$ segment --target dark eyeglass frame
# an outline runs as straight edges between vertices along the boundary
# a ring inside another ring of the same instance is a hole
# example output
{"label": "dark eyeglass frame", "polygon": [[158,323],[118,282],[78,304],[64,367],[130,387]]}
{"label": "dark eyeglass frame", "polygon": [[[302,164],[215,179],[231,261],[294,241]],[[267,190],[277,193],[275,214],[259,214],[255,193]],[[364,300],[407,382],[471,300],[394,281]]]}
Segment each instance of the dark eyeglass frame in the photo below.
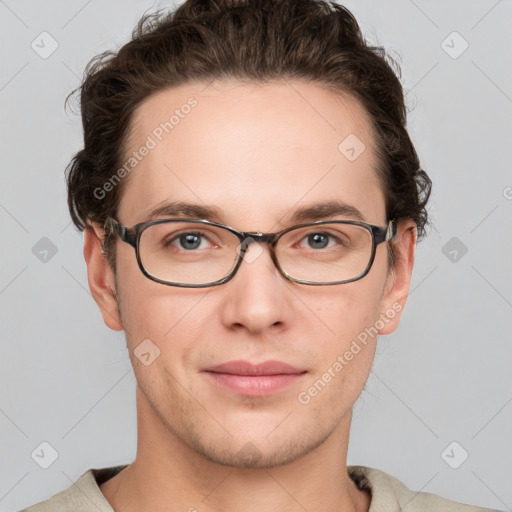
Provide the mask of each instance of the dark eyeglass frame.
{"label": "dark eyeglass frame", "polygon": [[[397,226],[395,220],[390,220],[386,226],[378,226],[358,221],[344,220],[325,220],[295,225],[276,233],[246,232],[239,231],[229,226],[204,219],[175,218],[169,219],[157,219],[139,223],[130,228],[123,225],[111,216],[105,221],[105,234],[116,233],[122,241],[130,245],[135,249],[137,261],[140,269],[145,276],[151,280],[165,285],[189,288],[200,288],[221,285],[232,279],[240,266],[246,252],[251,243],[268,243],[272,260],[277,269],[286,279],[299,284],[322,286],[327,285],[343,284],[359,280],[367,275],[373,265],[377,246],[394,238],[397,232]],[[231,272],[220,280],[202,284],[179,283],[166,281],[153,276],[147,272],[142,263],[139,249],[140,239],[144,230],[153,225],[174,222],[183,222],[199,224],[223,228],[235,235],[240,241],[240,247],[238,259]],[[301,280],[292,277],[281,267],[275,253],[275,247],[279,239],[288,232],[298,228],[312,226],[320,226],[326,224],[345,224],[363,227],[372,235],[372,250],[369,262],[364,271],[356,277],[345,280],[332,282],[318,282]]]}

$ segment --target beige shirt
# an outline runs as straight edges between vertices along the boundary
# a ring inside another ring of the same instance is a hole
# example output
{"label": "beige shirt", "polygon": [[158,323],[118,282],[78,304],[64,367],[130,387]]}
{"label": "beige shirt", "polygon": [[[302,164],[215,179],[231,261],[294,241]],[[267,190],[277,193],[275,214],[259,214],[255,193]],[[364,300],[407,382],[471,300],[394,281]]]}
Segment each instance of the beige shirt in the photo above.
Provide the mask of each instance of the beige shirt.
{"label": "beige shirt", "polygon": [[[395,478],[377,469],[361,466],[348,466],[348,473],[360,489],[369,491],[372,496],[369,512],[491,512],[496,509],[479,508],[451,501],[430,493],[416,492],[411,491]],[[70,487],[47,500],[26,508],[22,512],[114,512],[112,508],[101,492],[99,485],[119,473],[127,465],[98,469],[90,469],[86,472]]]}

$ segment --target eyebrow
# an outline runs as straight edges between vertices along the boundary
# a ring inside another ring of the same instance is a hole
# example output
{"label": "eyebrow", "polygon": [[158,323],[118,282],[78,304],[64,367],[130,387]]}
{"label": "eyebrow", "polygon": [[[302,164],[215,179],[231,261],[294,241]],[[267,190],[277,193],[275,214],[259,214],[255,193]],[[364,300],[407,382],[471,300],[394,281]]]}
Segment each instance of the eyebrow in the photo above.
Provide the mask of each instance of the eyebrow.
{"label": "eyebrow", "polygon": [[[336,200],[329,200],[331,201],[322,202],[299,208],[291,212],[291,214],[289,222],[294,223],[311,222],[318,220],[329,219],[335,217],[346,217],[363,222],[367,221],[359,209],[352,205]],[[163,217],[178,217],[204,219],[221,223],[224,215],[222,209],[216,206],[204,205],[180,201],[175,202],[168,202],[161,204],[150,211],[148,215],[149,219],[153,219]]]}
{"label": "eyebrow", "polygon": [[218,207],[178,201],[176,202],[167,202],[156,207],[148,213],[149,219],[154,219],[160,217],[183,217],[203,219],[219,222],[223,215],[223,211]]}
{"label": "eyebrow", "polygon": [[332,200],[327,202],[317,203],[306,207],[302,207],[294,211],[291,216],[291,223],[297,223],[306,222],[332,218],[340,216],[346,217],[363,222],[367,221],[359,209],[352,205],[347,204],[341,201]]}

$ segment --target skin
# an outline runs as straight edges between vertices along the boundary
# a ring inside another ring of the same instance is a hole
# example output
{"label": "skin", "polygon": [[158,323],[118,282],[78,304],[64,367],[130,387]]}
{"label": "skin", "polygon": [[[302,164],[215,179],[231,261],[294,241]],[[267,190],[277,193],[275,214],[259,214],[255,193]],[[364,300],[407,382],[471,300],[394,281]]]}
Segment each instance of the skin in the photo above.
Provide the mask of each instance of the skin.
{"label": "skin", "polygon": [[[266,244],[251,264],[244,261],[234,279],[220,286],[194,290],[167,286],[149,280],[139,270],[133,248],[117,239],[116,276],[101,251],[102,229],[95,225],[86,230],[84,250],[90,288],[108,327],[115,330],[124,329],[137,383],[138,446],[136,459],[122,472],[99,487],[114,509],[125,512],[145,510],[253,511],[368,510],[371,496],[358,490],[347,474],[346,461],[352,408],[369,375],[375,351],[376,336],[305,406],[296,397],[318,380],[363,330],[373,325],[386,311],[405,307],[413,265],[416,236],[413,220],[401,219],[395,243],[400,260],[389,273],[386,243],[379,245],[370,274],[354,283],[330,286],[306,286],[287,281],[274,267]],[[141,146],[155,127],[192,95],[199,103],[138,165],[129,177],[116,218],[127,227],[148,219],[148,212],[164,201],[185,201],[222,208],[219,221],[242,231],[275,232],[288,227],[295,208],[337,199],[357,207],[370,224],[386,225],[384,196],[375,171],[377,165],[372,127],[362,107],[351,97],[330,92],[315,84],[300,81],[251,84],[225,80],[211,84],[193,83],[155,93],[141,104],[134,115],[129,143],[131,151]],[[257,362],[279,359],[307,372],[292,385],[269,396],[246,397],[214,384],[202,370],[211,365],[242,359]],[[353,132],[368,148],[352,163],[337,149],[341,141]],[[160,355],[147,367],[133,354],[136,347],[148,338],[160,349]],[[395,331],[401,318],[398,311],[378,333],[383,335]],[[241,448],[258,454],[250,462],[240,454]]]}

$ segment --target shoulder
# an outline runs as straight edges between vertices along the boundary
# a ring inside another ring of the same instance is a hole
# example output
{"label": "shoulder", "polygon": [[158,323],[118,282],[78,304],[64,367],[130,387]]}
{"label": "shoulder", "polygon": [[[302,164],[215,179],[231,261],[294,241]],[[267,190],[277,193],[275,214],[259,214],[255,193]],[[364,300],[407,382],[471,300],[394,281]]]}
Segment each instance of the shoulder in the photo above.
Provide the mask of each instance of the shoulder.
{"label": "shoulder", "polygon": [[499,512],[494,509],[483,508],[455,502],[430,493],[416,492],[409,490],[402,482],[390,475],[377,469],[363,466],[348,466],[348,474],[360,489],[369,491],[372,497],[369,512],[385,511],[390,512],[422,512],[426,510],[434,512]]}
{"label": "shoulder", "polygon": [[84,473],[69,487],[46,500],[25,508],[20,512],[68,512],[72,510],[83,512],[114,512],[110,505],[101,492],[99,485],[103,482],[114,476],[127,466],[123,465],[113,467],[97,469],[89,469]]}

